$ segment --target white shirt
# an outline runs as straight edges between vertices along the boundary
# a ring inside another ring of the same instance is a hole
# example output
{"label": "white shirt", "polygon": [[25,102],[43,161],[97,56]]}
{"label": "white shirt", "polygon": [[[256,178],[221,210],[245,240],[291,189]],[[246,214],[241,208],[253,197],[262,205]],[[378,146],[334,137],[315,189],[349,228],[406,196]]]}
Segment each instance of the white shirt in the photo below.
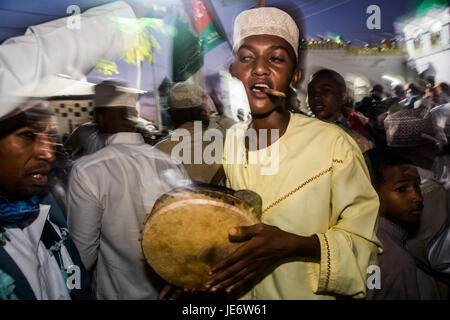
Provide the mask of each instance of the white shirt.
{"label": "white shirt", "polygon": [[[40,212],[37,218],[29,225],[23,228],[6,228],[10,240],[6,242],[4,248],[18,266],[27,280],[35,295],[38,300],[70,300],[71,298],[57,262],[49,253],[42,241],[40,240],[46,219],[48,220],[50,205],[40,205]],[[73,264],[71,259],[65,247],[61,246],[61,255],[64,266],[66,268]],[[57,226],[51,223],[60,237],[61,235]]]}
{"label": "white shirt", "polygon": [[117,133],[108,138],[106,147],[92,154],[80,158],[75,164],[71,172],[68,191],[68,222],[72,237],[88,270],[95,267],[94,278],[98,299],[156,299],[158,294],[142,252],[140,238],[146,219],[158,197],[175,187],[186,185],[188,177],[183,168],[172,163],[167,155],[147,144],[139,133]]}

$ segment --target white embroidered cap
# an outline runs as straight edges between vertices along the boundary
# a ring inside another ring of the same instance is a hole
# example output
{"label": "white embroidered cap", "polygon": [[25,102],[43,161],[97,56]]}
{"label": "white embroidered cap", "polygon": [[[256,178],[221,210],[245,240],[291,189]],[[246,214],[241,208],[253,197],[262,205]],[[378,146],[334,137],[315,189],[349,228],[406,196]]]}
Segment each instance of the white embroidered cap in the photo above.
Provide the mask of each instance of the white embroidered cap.
{"label": "white embroidered cap", "polygon": [[289,14],[277,8],[269,7],[260,7],[243,11],[236,17],[234,25],[233,42],[233,50],[237,51],[243,40],[247,37],[254,35],[262,35],[262,34],[278,36],[286,40],[292,47],[298,60],[299,30],[296,24]]}

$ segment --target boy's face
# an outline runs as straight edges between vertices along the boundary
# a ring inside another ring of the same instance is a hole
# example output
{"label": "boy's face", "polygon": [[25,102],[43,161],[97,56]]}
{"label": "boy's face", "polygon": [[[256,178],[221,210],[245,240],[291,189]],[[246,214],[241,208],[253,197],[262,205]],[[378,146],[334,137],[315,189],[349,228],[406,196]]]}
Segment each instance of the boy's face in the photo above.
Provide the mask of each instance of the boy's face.
{"label": "boy's face", "polygon": [[318,119],[335,122],[340,116],[342,107],[345,101],[345,92],[341,91],[338,81],[330,75],[326,74],[322,74],[314,78],[308,85],[308,101],[312,111]]}
{"label": "boy's face", "polygon": [[397,221],[408,223],[414,223],[418,222],[422,213],[423,205],[423,200],[420,188],[420,179],[416,168],[408,165],[400,165],[402,166],[386,167],[383,173],[384,181],[379,187],[378,191],[380,199],[380,214]]}
{"label": "boy's face", "polygon": [[21,199],[30,197],[40,192],[47,184],[47,176],[50,171],[50,164],[55,158],[54,144],[55,128],[55,122],[50,118],[29,126],[18,129],[0,140],[0,192],[1,192],[15,199]]}
{"label": "boy's face", "polygon": [[230,68],[231,74],[241,80],[246,90],[247,95],[252,113],[260,114],[264,114],[285,103],[284,99],[276,98],[267,94],[254,86],[257,84],[264,84],[273,89],[286,93],[290,85],[294,86],[297,81],[300,80],[301,73],[296,68],[295,54],[292,48],[287,41],[279,37],[271,35],[256,35],[245,38],[234,57],[234,60]]}

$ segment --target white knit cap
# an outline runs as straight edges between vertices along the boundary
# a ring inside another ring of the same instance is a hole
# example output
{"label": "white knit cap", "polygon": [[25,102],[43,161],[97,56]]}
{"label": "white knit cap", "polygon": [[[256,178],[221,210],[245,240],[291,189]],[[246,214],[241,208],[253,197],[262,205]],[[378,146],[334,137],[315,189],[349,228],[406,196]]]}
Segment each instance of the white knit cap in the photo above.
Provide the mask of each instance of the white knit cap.
{"label": "white knit cap", "polygon": [[292,47],[298,60],[299,30],[296,24],[289,14],[277,8],[269,7],[260,7],[258,8],[250,9],[242,12],[236,17],[234,25],[233,42],[233,50],[237,51],[243,40],[247,37],[255,35],[272,35],[280,37],[287,41]]}

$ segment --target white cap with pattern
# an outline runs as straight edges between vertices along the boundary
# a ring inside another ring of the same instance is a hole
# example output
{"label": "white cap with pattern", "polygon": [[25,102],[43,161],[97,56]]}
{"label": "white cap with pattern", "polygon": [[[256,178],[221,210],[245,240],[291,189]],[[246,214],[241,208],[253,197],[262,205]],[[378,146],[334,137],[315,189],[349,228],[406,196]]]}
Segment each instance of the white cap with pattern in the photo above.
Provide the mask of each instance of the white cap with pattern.
{"label": "white cap with pattern", "polygon": [[292,47],[298,60],[299,30],[296,24],[290,15],[280,9],[271,7],[259,7],[241,12],[235,19],[233,37],[233,50],[237,51],[243,40],[247,37],[255,35],[272,35],[280,37],[286,40]]}

